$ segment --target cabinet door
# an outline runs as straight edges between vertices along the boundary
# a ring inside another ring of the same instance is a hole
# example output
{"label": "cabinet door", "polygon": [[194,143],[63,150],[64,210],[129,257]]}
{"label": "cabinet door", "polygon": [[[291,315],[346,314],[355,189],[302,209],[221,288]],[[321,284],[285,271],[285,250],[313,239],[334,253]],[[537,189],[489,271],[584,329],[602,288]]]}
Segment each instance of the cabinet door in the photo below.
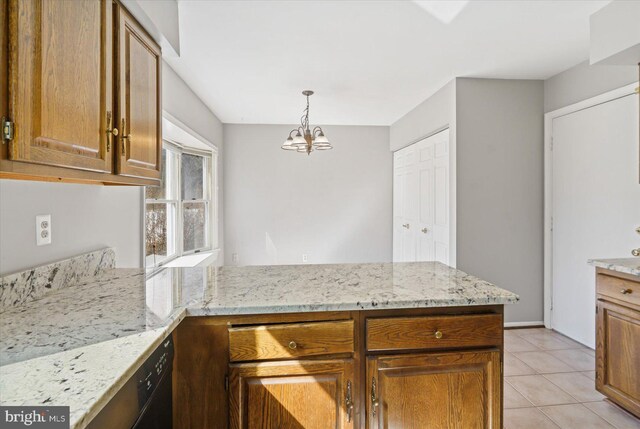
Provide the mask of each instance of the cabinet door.
{"label": "cabinet door", "polygon": [[640,312],[602,300],[598,300],[598,307],[596,337],[596,389],[617,403],[636,415],[640,416]]}
{"label": "cabinet door", "polygon": [[113,28],[111,0],[68,1],[10,0],[10,115],[15,124],[15,132],[8,156],[13,160],[101,172],[112,172],[111,138],[107,131],[112,113],[113,94],[112,81],[113,73],[112,64]]}
{"label": "cabinet door", "polygon": [[417,355],[369,357],[367,364],[367,428],[438,429],[469,429],[473,428],[494,429],[501,428],[502,387],[501,364],[501,353],[497,349],[490,350],[421,354]]}
{"label": "cabinet door", "polygon": [[161,139],[161,55],[159,47],[124,9],[116,7],[118,18],[118,69],[117,80],[119,100],[118,111],[120,130],[119,144],[117,150],[117,174],[145,178],[160,179]]}
{"label": "cabinet door", "polygon": [[353,402],[354,397],[353,374],[353,361],[350,359],[321,361],[294,361],[236,364],[230,366],[230,429],[278,429],[282,428],[297,429],[340,429],[353,427]]}

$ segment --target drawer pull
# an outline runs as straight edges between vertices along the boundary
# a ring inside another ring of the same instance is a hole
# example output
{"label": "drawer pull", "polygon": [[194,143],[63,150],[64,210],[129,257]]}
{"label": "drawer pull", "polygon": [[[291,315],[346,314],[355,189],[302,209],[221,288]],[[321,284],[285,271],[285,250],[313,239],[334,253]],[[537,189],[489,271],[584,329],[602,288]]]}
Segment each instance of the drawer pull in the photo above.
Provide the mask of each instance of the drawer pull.
{"label": "drawer pull", "polygon": [[622,289],[620,292],[625,295],[630,294],[633,292],[632,289],[626,288],[628,289]]}
{"label": "drawer pull", "polygon": [[288,345],[289,349],[294,350],[297,348],[297,345],[295,341],[290,341]]}
{"label": "drawer pull", "polygon": [[436,331],[434,335],[436,339],[441,339],[443,335],[443,333],[441,331],[437,330]]}

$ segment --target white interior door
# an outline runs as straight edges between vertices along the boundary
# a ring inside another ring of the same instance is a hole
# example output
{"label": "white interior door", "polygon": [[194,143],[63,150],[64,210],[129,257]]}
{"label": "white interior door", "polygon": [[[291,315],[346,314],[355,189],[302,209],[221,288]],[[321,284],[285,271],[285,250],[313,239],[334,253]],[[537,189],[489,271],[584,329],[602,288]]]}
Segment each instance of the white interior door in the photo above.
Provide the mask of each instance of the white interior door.
{"label": "white interior door", "polygon": [[428,261],[435,260],[449,264],[449,226],[450,222],[449,201],[449,131],[445,130],[437,134],[394,153],[394,261]]}
{"label": "white interior door", "polygon": [[416,256],[415,235],[412,228],[415,228],[417,213],[417,202],[414,197],[417,193],[417,179],[415,157],[415,147],[411,146],[394,153],[394,171],[393,224],[393,246],[394,244],[393,255],[394,261],[401,262],[416,261]]}
{"label": "white interior door", "polygon": [[640,186],[638,182],[638,97],[631,95],[553,119],[552,180],[552,302],[551,323],[553,328],[591,347],[595,345],[595,269],[587,264],[587,259],[630,257],[630,251],[638,245],[638,236],[634,231],[640,224]]}

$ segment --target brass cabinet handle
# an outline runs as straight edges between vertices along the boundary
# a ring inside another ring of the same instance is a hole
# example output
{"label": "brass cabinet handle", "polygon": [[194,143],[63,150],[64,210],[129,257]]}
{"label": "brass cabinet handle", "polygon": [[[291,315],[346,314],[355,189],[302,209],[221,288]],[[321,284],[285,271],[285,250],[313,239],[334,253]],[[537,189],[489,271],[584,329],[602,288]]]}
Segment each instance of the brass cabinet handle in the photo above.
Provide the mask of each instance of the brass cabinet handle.
{"label": "brass cabinet handle", "polygon": [[421,231],[422,233],[427,234],[429,230],[426,228],[422,228]]}
{"label": "brass cabinet handle", "polygon": [[630,294],[633,292],[632,289],[628,289],[629,288],[625,289],[622,289],[620,292],[625,295]]}
{"label": "brass cabinet handle", "polygon": [[640,256],[640,248],[636,248],[631,251],[632,255],[636,257]]}
{"label": "brass cabinet handle", "polygon": [[636,233],[640,234],[640,226],[636,228],[635,231]]}
{"label": "brass cabinet handle", "polygon": [[379,406],[379,402],[376,391],[376,380],[374,376],[372,379],[371,398],[371,400],[372,416],[375,417],[377,408]]}
{"label": "brass cabinet handle", "polygon": [[122,118],[121,123],[121,129],[122,133],[121,140],[122,144],[121,146],[122,152],[122,156],[126,156],[126,149],[125,140],[126,140],[130,139],[131,135],[126,132],[126,122],[125,118]]}
{"label": "brass cabinet handle", "polygon": [[352,399],[352,386],[351,381],[347,381],[346,397],[345,402],[346,409],[347,413],[347,421],[351,423],[354,406]]}
{"label": "brass cabinet handle", "polygon": [[408,223],[404,224],[402,226],[407,229],[411,228],[410,227],[410,224]]}
{"label": "brass cabinet handle", "polygon": [[290,341],[288,345],[289,349],[294,350],[297,348],[297,345],[295,341]]}
{"label": "brass cabinet handle", "polygon": [[441,331],[437,330],[436,331],[434,334],[435,338],[437,339],[441,339],[443,337],[443,333]]}
{"label": "brass cabinet handle", "polygon": [[112,112],[108,110],[107,115],[107,126],[106,130],[107,138],[107,145],[106,149],[108,153],[110,151],[112,135],[118,137],[119,131],[117,128],[112,128]]}

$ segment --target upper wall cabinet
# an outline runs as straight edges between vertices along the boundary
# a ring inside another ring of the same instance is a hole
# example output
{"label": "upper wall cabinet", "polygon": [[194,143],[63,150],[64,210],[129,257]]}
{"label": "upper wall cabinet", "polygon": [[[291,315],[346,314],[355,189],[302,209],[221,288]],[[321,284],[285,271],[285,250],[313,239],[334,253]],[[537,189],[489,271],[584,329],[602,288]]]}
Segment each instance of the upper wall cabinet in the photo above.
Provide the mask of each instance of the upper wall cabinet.
{"label": "upper wall cabinet", "polygon": [[161,56],[159,47],[149,38],[129,13],[119,7],[116,12],[118,16],[118,92],[121,133],[121,144],[118,149],[118,174],[136,177],[160,179],[161,133]]}
{"label": "upper wall cabinet", "polygon": [[8,8],[8,59],[0,67],[8,67],[8,82],[1,82],[8,90],[8,108],[0,112],[9,119],[4,130],[13,131],[4,141],[0,159],[0,177],[21,179],[143,185],[157,184],[160,177],[161,128],[160,85],[161,56],[159,47],[123,8],[111,0],[66,1],[60,0],[9,0],[0,2],[0,7]]}

